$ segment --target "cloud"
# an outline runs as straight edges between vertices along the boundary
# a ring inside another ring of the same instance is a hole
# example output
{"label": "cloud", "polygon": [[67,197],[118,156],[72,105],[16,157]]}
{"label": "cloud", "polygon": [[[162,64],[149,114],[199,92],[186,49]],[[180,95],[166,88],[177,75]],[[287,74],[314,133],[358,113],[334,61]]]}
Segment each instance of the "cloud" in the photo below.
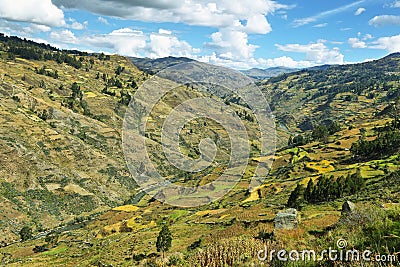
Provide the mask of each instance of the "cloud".
{"label": "cloud", "polygon": [[[60,8],[85,10],[99,15],[98,22],[108,25],[110,23],[102,16],[107,16],[147,22],[162,22],[183,23],[189,25],[211,27],[217,30],[210,36],[211,40],[204,44],[205,49],[211,49],[210,54],[203,59],[206,60],[217,61],[214,56],[225,62],[236,61],[241,63],[250,62],[258,64],[253,55],[259,46],[249,43],[249,34],[266,34],[272,31],[272,27],[268,21],[267,16],[275,12],[289,9],[294,7],[280,4],[272,0],[252,0],[251,4],[242,0],[216,0],[211,2],[207,0],[155,0],[151,1],[133,0],[52,0]],[[145,56],[152,57],[174,55],[196,57],[198,50],[194,48],[187,42],[179,39],[171,33],[161,31],[148,34],[126,31],[123,35],[114,36],[115,32],[103,35],[95,35],[83,37],[78,37],[79,40],[86,39],[86,45],[101,46],[124,55]],[[128,38],[136,38],[137,43]],[[116,38],[110,41],[111,37]],[[123,42],[127,43],[121,46]]]}
{"label": "cloud", "polygon": [[305,68],[310,67],[312,66],[311,62],[307,61],[296,61],[292,58],[287,56],[282,56],[282,57],[270,59],[259,59],[258,61],[263,68],[278,67],[300,68]]}
{"label": "cloud", "polygon": [[364,40],[369,40],[375,38],[370,34],[365,34],[363,38],[361,39]]}
{"label": "cloud", "polygon": [[69,30],[64,30],[60,31],[54,31],[50,33],[50,38],[58,42],[71,44],[75,44],[77,43],[77,39],[74,34],[74,33]]}
{"label": "cloud", "polygon": [[214,53],[210,55],[195,57],[193,58],[199,61],[211,64],[229,67],[236,69],[242,69],[259,68],[263,69],[273,67],[281,67],[283,66],[293,68],[304,68],[311,67],[312,63],[308,61],[297,61],[288,56],[284,56],[276,58],[270,58],[266,59],[262,58],[256,59],[253,58],[247,61],[236,61],[227,59],[223,59],[219,57]]}
{"label": "cloud", "polygon": [[65,25],[64,15],[63,11],[52,3],[51,0],[31,0],[27,1],[23,0],[0,0],[0,18],[16,21],[33,23],[42,25],[59,27]]}
{"label": "cloud", "polygon": [[101,17],[101,16],[97,18],[97,21],[105,25],[109,25],[109,24],[108,20],[103,17]]}
{"label": "cloud", "polygon": [[177,37],[173,35],[171,31],[160,29],[158,33],[154,33],[150,34],[150,41],[148,45],[151,51],[148,56],[152,58],[165,57],[172,55],[182,57],[191,57],[195,50],[185,41],[180,41]]}
{"label": "cloud", "polygon": [[355,16],[359,16],[361,14],[366,11],[366,9],[361,7],[362,8],[358,8],[354,14]]}
{"label": "cloud", "polygon": [[367,46],[365,42],[360,40],[361,39],[355,38],[350,38],[349,37],[348,42],[351,46],[353,48],[366,48]]}
{"label": "cloud", "polygon": [[316,28],[322,28],[327,26],[329,24],[327,23],[320,23],[322,24],[317,24],[312,27]]}
{"label": "cloud", "polygon": [[379,16],[376,16],[369,21],[369,24],[375,26],[375,27],[386,26],[390,25],[395,26],[400,25],[400,16],[390,15],[383,15]]}
{"label": "cloud", "polygon": [[116,53],[127,56],[140,56],[140,54],[146,47],[146,40],[147,38],[143,32],[135,30],[128,28],[120,28],[122,29],[115,30],[108,34],[104,34],[87,36],[80,38],[80,42],[86,44],[90,45],[97,48],[105,48],[110,50]]}
{"label": "cloud", "polygon": [[[377,40],[373,41],[370,40],[374,38],[371,34],[366,34],[362,39],[358,38],[350,38],[348,39],[348,43],[354,48],[360,48],[379,49],[388,51],[390,53],[396,52],[400,52],[400,35],[391,36],[378,38]],[[358,36],[361,36],[361,33],[359,33]],[[366,41],[368,41],[369,40],[368,44]]]}
{"label": "cloud", "polygon": [[290,44],[284,45],[276,44],[276,46],[279,50],[287,52],[304,53],[305,55],[305,60],[310,62],[313,64],[344,64],[344,56],[340,52],[338,48],[329,49],[325,44],[325,40],[319,40],[315,43],[305,44],[306,45],[300,44]]}
{"label": "cloud", "polygon": [[231,60],[244,61],[253,58],[253,55],[258,46],[253,45],[248,43],[248,35],[244,32],[236,30],[230,29],[223,29],[218,32],[212,34],[211,36],[212,42],[206,43],[205,46],[215,51],[217,56],[222,58]]}
{"label": "cloud", "polygon": [[391,6],[394,8],[400,8],[400,1],[398,0],[394,2],[394,4],[393,2]]}
{"label": "cloud", "polygon": [[279,9],[286,9],[291,7],[279,4],[271,0],[253,0],[251,4],[245,1],[239,0],[217,0],[211,3],[207,0],[179,0],[175,1],[159,0],[150,1],[134,0],[130,1],[126,0],[88,0],[84,1],[72,0],[52,0],[58,7],[83,9],[105,16],[111,16],[128,19],[152,22],[165,22],[184,23],[190,25],[205,26],[217,28],[224,28],[236,25],[243,28],[248,33],[253,33],[264,34],[270,32],[271,28],[266,18],[267,15]]}
{"label": "cloud", "polygon": [[92,48],[97,48],[97,50],[107,50],[124,56],[147,57],[156,58],[170,56],[170,55],[175,56],[190,57],[199,51],[190,46],[186,41],[181,41],[170,31],[161,29],[156,33],[145,34],[144,32],[135,30],[128,28],[120,28],[122,29],[115,30],[107,34],[87,35],[77,36],[69,30],[56,31],[50,32],[50,38],[54,41],[58,43],[64,44],[64,47],[70,48],[70,45],[88,46]]}
{"label": "cloud", "polygon": [[32,23],[27,27],[25,27],[26,31],[33,34],[35,33],[42,32],[47,32],[51,31],[51,27],[45,25],[33,24]]}
{"label": "cloud", "polygon": [[265,34],[266,34],[272,31],[272,29],[269,23],[264,15],[258,14],[249,18],[245,27],[245,31],[250,34],[252,33]]}
{"label": "cloud", "polygon": [[371,44],[373,45],[371,46],[369,47],[375,49],[380,49],[387,50],[389,53],[400,52],[400,35],[394,35],[396,36],[383,37],[379,38]]}
{"label": "cloud", "polygon": [[86,21],[82,23],[77,22],[75,19],[71,18],[69,18],[68,21],[72,23],[68,25],[67,26],[67,27],[75,30],[82,30],[88,27],[88,21]]}
{"label": "cloud", "polygon": [[6,20],[1,20],[0,18],[0,32],[10,36],[11,35],[17,35],[24,38],[28,38],[33,39],[31,36],[38,33],[45,32],[49,32],[51,29],[51,27],[45,25],[41,25],[32,23],[28,24],[24,24],[12,22],[10,22]]}
{"label": "cloud", "polygon": [[320,19],[326,18],[326,17],[340,13],[341,13],[361,4],[365,2],[365,0],[361,0],[361,1],[354,2],[337,8],[325,11],[309,17],[297,19],[294,20],[293,25],[294,27],[298,27],[306,25],[317,21]]}

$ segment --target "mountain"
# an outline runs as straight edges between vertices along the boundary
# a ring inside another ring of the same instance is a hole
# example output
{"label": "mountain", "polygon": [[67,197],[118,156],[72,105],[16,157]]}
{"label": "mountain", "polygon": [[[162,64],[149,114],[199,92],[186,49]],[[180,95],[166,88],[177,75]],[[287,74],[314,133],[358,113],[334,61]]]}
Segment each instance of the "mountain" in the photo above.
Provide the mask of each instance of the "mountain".
{"label": "mountain", "polygon": [[145,58],[133,58],[135,57],[130,58],[132,61],[140,70],[150,74],[154,74],[162,70],[179,64],[193,62],[194,60],[188,58],[182,57],[175,57],[169,56],[171,57],[159,58],[155,59]]}
{"label": "mountain", "polygon": [[297,71],[299,70],[294,68],[280,67],[274,67],[265,69],[254,68],[247,70],[241,71],[245,74],[250,77],[261,80],[264,80],[281,75],[281,74],[290,73]]}
{"label": "mountain", "polygon": [[[18,38],[0,37],[0,230],[0,262],[6,266],[254,266],[261,264],[256,255],[267,245],[276,250],[291,248],[324,249],[336,246],[337,241],[346,238],[349,247],[362,251],[368,248],[381,255],[395,253],[394,248],[399,248],[400,188],[400,119],[400,53],[395,53],[381,59],[359,64],[332,66],[320,69],[305,69],[270,78],[258,83],[270,104],[277,128],[278,149],[274,155],[260,155],[259,127],[250,109],[234,96],[212,95],[193,84],[179,85],[156,103],[147,121],[145,136],[150,159],[159,172],[177,183],[191,186],[208,184],[227,170],[231,151],[231,138],[219,123],[203,117],[190,121],[180,130],[179,149],[186,157],[197,159],[201,157],[199,145],[205,138],[214,140],[218,149],[213,164],[199,172],[189,173],[169,165],[169,160],[160,148],[165,115],[187,100],[199,98],[213,99],[225,104],[232,115],[237,113],[248,134],[250,156],[241,181],[224,197],[206,206],[191,208],[173,207],[158,201],[139,190],[127,167],[121,145],[123,120],[127,106],[139,87],[161,68],[191,61],[183,58],[171,58],[155,60],[126,58],[118,55],[90,54],[77,51],[64,51]],[[287,230],[275,229],[274,217],[289,207],[298,209],[301,218],[296,229]],[[273,157],[274,162],[261,185],[250,192],[248,185],[259,163]],[[172,245],[163,258],[156,246],[160,231],[166,224],[172,234]],[[341,214],[342,203],[353,201],[358,208],[354,214]],[[210,106],[212,112],[222,112]],[[137,169],[147,170],[138,164]]]}

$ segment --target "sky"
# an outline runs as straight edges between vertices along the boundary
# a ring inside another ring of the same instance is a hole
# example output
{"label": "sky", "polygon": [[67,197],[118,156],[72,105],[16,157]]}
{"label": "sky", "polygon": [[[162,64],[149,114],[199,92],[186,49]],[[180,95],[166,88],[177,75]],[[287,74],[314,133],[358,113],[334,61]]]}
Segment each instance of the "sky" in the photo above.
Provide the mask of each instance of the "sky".
{"label": "sky", "polygon": [[62,49],[75,49],[91,52],[101,52],[126,56],[155,58],[171,56],[180,56],[192,58],[203,62],[231,67],[237,69],[283,67],[300,68],[326,64],[344,64],[362,62],[383,57],[394,52],[400,52],[400,0],[365,0],[353,1],[337,0],[333,1],[311,0],[179,0],[0,0],[0,32],[50,44]]}

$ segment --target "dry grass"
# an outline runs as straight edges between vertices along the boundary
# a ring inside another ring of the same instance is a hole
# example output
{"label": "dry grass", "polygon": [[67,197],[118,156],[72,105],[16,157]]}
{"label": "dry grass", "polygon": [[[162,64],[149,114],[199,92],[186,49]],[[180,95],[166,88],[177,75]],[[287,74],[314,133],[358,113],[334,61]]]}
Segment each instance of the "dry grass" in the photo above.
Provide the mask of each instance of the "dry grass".
{"label": "dry grass", "polygon": [[331,172],[335,170],[334,166],[332,164],[334,163],[331,161],[326,160],[322,160],[319,162],[307,162],[306,165],[307,168],[314,170],[321,174],[328,173],[326,172]]}
{"label": "dry grass", "polygon": [[112,209],[115,211],[120,211],[131,212],[135,212],[139,210],[140,208],[136,206],[132,205],[127,205],[123,206],[120,206]]}

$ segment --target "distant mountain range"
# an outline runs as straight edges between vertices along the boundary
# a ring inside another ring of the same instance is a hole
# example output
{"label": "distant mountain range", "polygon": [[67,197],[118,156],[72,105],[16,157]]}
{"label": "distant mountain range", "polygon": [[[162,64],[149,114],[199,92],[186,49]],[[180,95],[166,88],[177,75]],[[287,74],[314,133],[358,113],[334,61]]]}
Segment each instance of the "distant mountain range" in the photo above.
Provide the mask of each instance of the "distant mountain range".
{"label": "distant mountain range", "polygon": [[133,64],[137,66],[139,70],[143,71],[150,74],[154,74],[166,68],[171,67],[175,65],[191,62],[195,61],[192,59],[187,58],[183,57],[173,57],[169,56],[171,57],[159,58],[155,59],[145,58],[141,58],[131,57],[130,59],[132,60]]}
{"label": "distant mountain range", "polygon": [[[167,57],[163,58],[154,59],[146,58],[131,58],[132,62],[142,71],[152,74],[156,73],[166,68],[179,64],[191,62],[195,61],[195,60],[183,57]],[[283,67],[275,67],[271,68],[265,69],[254,68],[247,70],[240,71],[250,77],[261,80],[269,79],[269,78],[278,76],[285,73],[290,73],[298,71],[299,69]]]}
{"label": "distant mountain range", "polygon": [[261,69],[257,68],[253,68],[248,70],[244,70],[241,72],[245,74],[248,76],[256,79],[263,80],[278,76],[282,74],[288,73],[292,73],[300,70],[295,68],[279,67],[271,67],[273,68]]}

